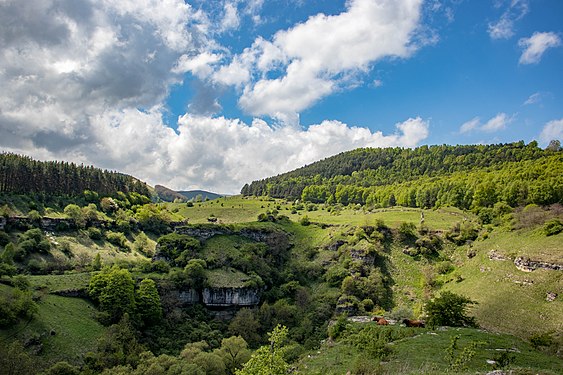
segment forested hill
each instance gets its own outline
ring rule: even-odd
[[[29,157],[10,153],[0,153],[0,193],[28,194],[32,193],[54,195],[81,195],[86,189],[105,195],[112,195],[119,191],[129,193],[135,192],[146,196],[150,195],[147,185],[131,176],[116,172],[108,171],[93,167],[58,161],[51,161],[45,162],[35,160]]]
[[[423,146],[415,149],[389,148],[380,149],[366,148],[342,153],[287,173],[245,185],[241,191],[243,195],[267,195],[279,198],[299,199],[316,202],[369,204],[375,206],[401,205],[428,208],[443,204],[469,208],[476,203],[474,192],[485,187],[486,183],[500,183],[504,185],[492,187],[492,195],[479,204],[490,205],[502,200],[513,205],[530,203],[547,204],[560,202],[563,194],[562,148],[555,142],[543,151],[535,141],[526,145],[523,141],[515,143],[490,145],[446,146]],[[539,186],[549,185],[545,193]],[[504,191],[510,186],[512,191]]]

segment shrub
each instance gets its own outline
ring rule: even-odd
[[[445,261],[438,263],[436,266],[436,271],[440,274],[447,274],[453,271],[455,269],[454,268],[453,264],[449,261]]]
[[[558,234],[562,232],[563,232],[563,222],[559,219],[557,217],[546,222],[543,227],[543,231],[546,236],[550,236]]]
[[[89,238],[91,238],[93,240],[101,240],[103,237],[101,230],[95,227],[89,227],[87,231]]]
[[[433,327],[438,326],[474,326],[476,325],[474,317],[467,316],[466,310],[468,306],[477,303],[463,296],[452,293],[453,292],[443,291],[440,296],[430,301],[426,304],[426,310],[428,317],[428,324]]]
[[[10,244],[10,238],[8,234],[3,231],[0,231],[0,246],[6,246],[9,242]]]
[[[128,249],[127,239],[123,233],[117,232],[108,231],[106,234],[106,238],[108,242],[123,249]]]
[[[303,226],[307,226],[311,224],[311,222],[307,215],[303,216],[299,221],[299,223]]]
[[[414,223],[410,222],[402,222],[399,227],[398,230],[398,235],[399,241],[400,241],[404,243],[411,243],[415,241],[417,237],[416,232],[416,227]]]

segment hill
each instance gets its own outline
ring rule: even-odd
[[[186,197],[190,200],[197,200],[198,196],[200,197],[202,201],[218,199],[219,198],[224,197],[224,195],[219,194],[210,192],[203,190],[190,190],[188,191],[180,191],[177,193],[181,194]]]
[[[29,157],[8,153],[0,153],[0,193],[21,194],[66,195],[75,196],[82,195],[86,189],[100,194],[113,195],[118,192],[129,193],[137,193],[148,196],[149,192],[146,184],[131,176],[117,172],[104,170],[93,167],[58,161],[51,161],[45,162],[35,160]]]
[[[485,361],[497,360],[520,373],[558,373],[563,345],[560,312],[563,306],[560,263],[563,240],[563,207],[552,199],[563,194],[561,153],[513,145],[497,148],[498,154],[530,154],[526,160],[507,161],[505,155],[485,166],[449,171],[441,170],[412,178],[390,175],[391,184],[369,185],[369,178],[378,174],[369,169],[326,178],[314,175],[315,184],[305,186],[301,196],[307,198],[339,181],[334,192],[324,200],[242,196],[230,196],[207,201],[151,203],[149,199],[132,193],[107,196],[87,193],[73,200],[50,199],[32,194],[17,195],[24,205],[0,207],[0,285],[0,344],[0,373],[12,363],[4,359],[29,357],[41,371],[62,360],[86,373],[143,373],[146,369],[186,367],[188,373],[231,374],[242,365],[224,356],[234,348],[271,347],[267,334],[280,325],[287,327],[288,344],[284,358],[301,374],[350,374],[482,373],[494,367]],[[428,304],[448,290],[476,302],[464,312],[474,317],[478,327],[406,328],[399,323],[405,318],[428,319]],[[393,324],[385,328],[369,321],[376,316],[383,316]],[[507,186],[513,186],[513,196],[503,191]],[[408,150],[426,156],[429,150]],[[456,205],[448,204],[448,199],[466,203]],[[412,198],[412,207],[401,202]]]
[[[563,151],[559,150],[541,150],[534,141],[527,145],[522,142],[508,144],[459,146],[424,146],[413,149],[390,148],[380,149],[359,149],[343,153],[281,175],[253,182],[241,189],[243,195],[267,196],[321,203],[361,204],[376,208],[398,205],[423,208],[430,208],[448,205],[464,209],[491,206],[495,203],[503,201],[514,207],[531,203],[544,205],[563,202],[563,195],[560,188],[552,188],[563,184]]]
[[[161,200],[165,202],[172,202],[177,201],[184,202],[188,200],[189,200],[186,196],[173,190],[161,185],[155,185],[155,190],[157,197]]]

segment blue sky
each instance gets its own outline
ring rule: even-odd
[[[245,182],[281,173],[355,147],[414,147],[425,144],[493,143],[537,140],[543,147],[552,139],[563,139],[563,2],[556,0],[311,0],[188,0],[151,1],[147,0],[35,0],[25,1],[7,0],[0,3],[0,84],[5,88],[0,95],[0,149],[44,159],[62,159],[127,172],[153,184],[159,183],[179,190],[200,188],[235,194]]]

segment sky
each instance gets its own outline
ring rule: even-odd
[[[338,153],[360,147],[416,147],[420,145],[494,143],[536,140],[543,148],[553,139],[563,140],[563,0],[109,0],[0,0],[0,151],[24,154],[43,160],[63,160],[128,173],[152,185],[159,184],[178,190],[202,189],[235,195],[245,183],[285,172]]]

